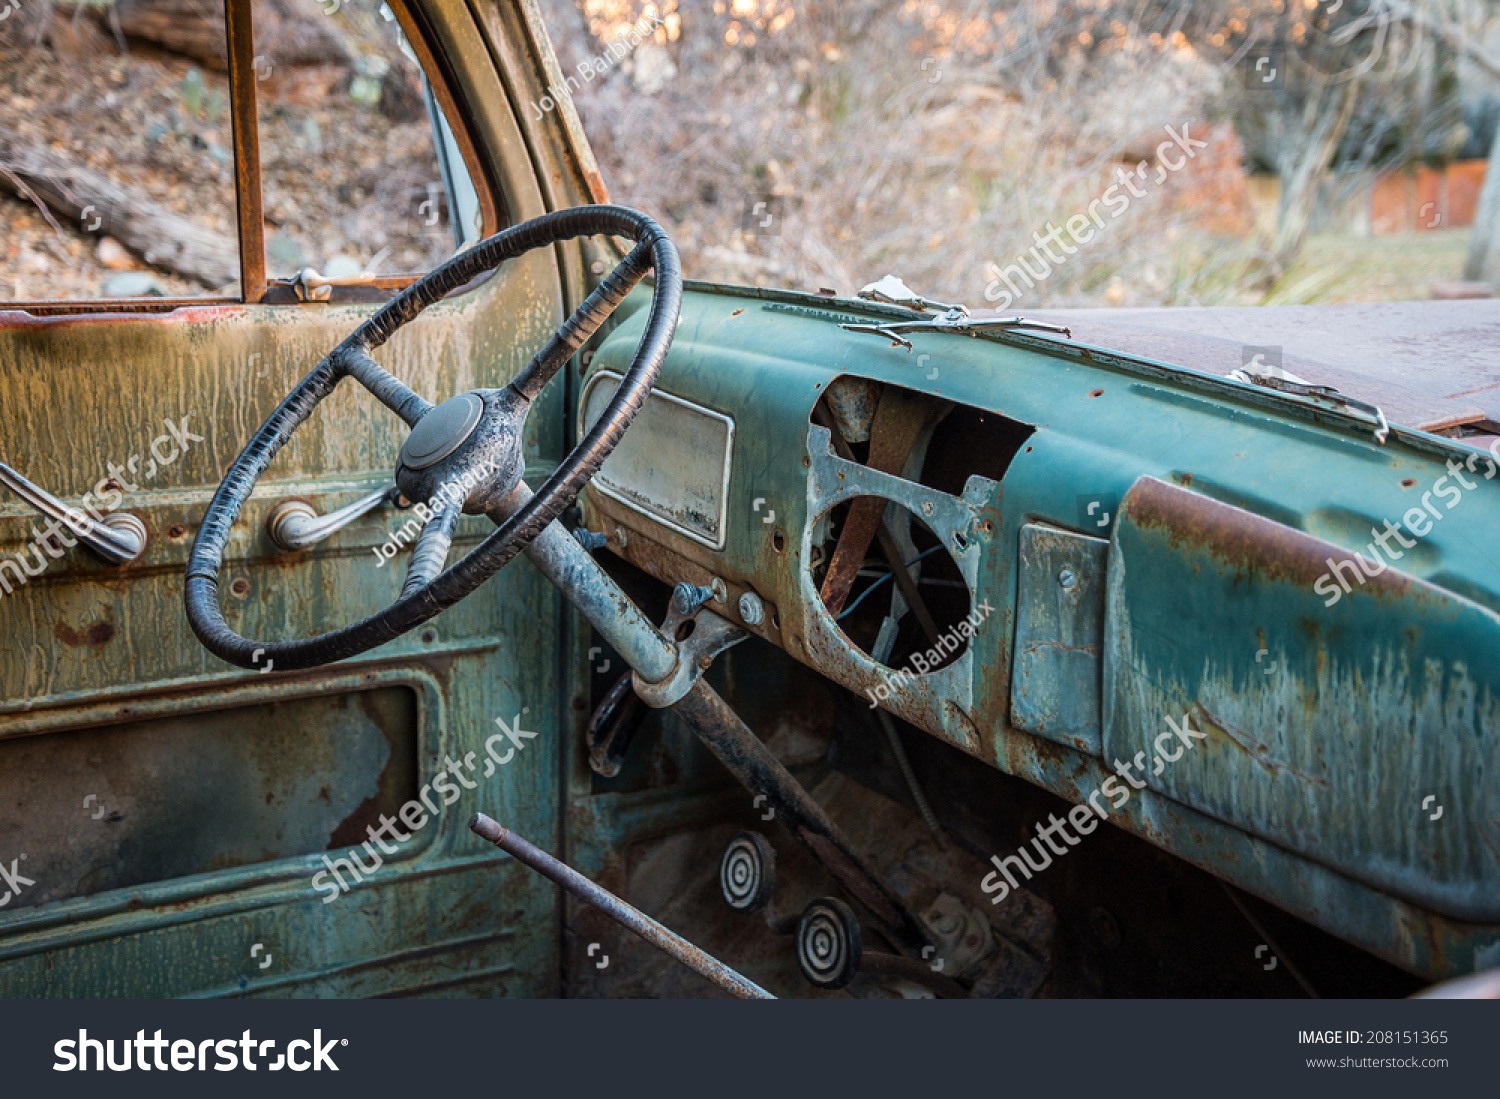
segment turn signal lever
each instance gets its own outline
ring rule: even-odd
[[[83,512],[71,507],[38,486],[4,463],[0,463],[0,483],[9,488],[44,516],[65,527],[81,543],[112,565],[121,565],[134,560],[144,551],[147,540],[147,530],[143,523],[133,515],[122,512],[109,512],[96,521]],[[73,544],[60,527],[57,536],[67,545]]]

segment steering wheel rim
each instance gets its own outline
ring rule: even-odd
[[[183,593],[188,620],[199,641],[213,654],[242,668],[310,668],[352,657],[399,637],[467,596],[508,563],[567,508],[612,451],[646,399],[670,347],[681,309],[682,277],[677,251],[663,229],[648,216],[625,207],[600,205],[554,212],[497,233],[446,262],[397,295],[324,358],[273,411],[232,464],[210,501],[189,556]],[[520,429],[526,411],[547,382],[604,323],[649,269],[656,273],[644,330],[632,362],[602,415],[533,496],[502,520],[496,517],[498,529],[451,567],[437,573],[447,554],[448,537],[462,510],[473,510],[474,495],[428,524],[419,540],[401,596],[384,610],[328,633],[292,641],[270,642],[241,637],[228,626],[219,603],[218,578],[231,528],[276,453],[346,375],[352,376],[414,429],[435,408],[375,362],[369,354],[429,305],[508,259],[562,241],[604,233],[635,241],[636,246],[584,301],[511,383],[500,390],[483,391],[521,417],[511,430],[515,459],[520,461]],[[521,473],[514,468],[510,486],[487,485],[480,502],[511,494]]]

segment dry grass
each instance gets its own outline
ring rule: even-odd
[[[1444,229],[1394,236],[1358,237],[1346,234],[1324,234],[1311,236],[1300,260],[1267,295],[1265,304],[1297,304],[1418,300],[1430,298],[1433,282],[1454,281],[1463,267],[1472,231],[1468,229]]]
[[[1046,23],[1046,3],[1019,5],[1008,13],[989,4],[941,6],[937,3],[766,5],[767,0],[667,0],[676,23],[606,78],[584,84],[574,97],[614,199],[650,212],[673,232],[692,278],[849,291],[890,271],[927,296],[982,306],[999,288],[990,265],[1010,265],[1048,226],[1084,212],[1114,182],[1117,169],[1148,162],[1147,193],[1014,304],[1018,307],[1073,305],[1252,304],[1268,300],[1346,300],[1344,295],[1426,296],[1425,278],[1455,276],[1441,248],[1409,277],[1363,278],[1338,250],[1318,241],[1294,272],[1282,272],[1270,261],[1255,226],[1237,139],[1225,121],[1224,98],[1240,87],[1187,49],[1162,43],[1112,53],[1087,65],[1040,65],[1025,49],[1038,33],[1062,33]],[[603,35],[654,6],[635,0],[543,0],[564,71],[600,48],[589,27]],[[1187,125],[1196,139],[1213,129],[1214,146],[1158,182],[1155,152],[1167,126]],[[1399,266],[1390,237],[1350,246],[1366,267]],[[774,223],[762,233],[751,215],[761,201]],[[766,10],[781,15],[795,14],[773,31]]]

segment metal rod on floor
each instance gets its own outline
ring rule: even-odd
[[[631,931],[736,997],[747,999],[775,999],[768,992],[568,866],[482,813],[476,813],[469,822],[470,829],[587,903],[591,904]]]

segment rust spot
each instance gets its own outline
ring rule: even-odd
[[[1065,750],[1064,746],[1055,742],[1038,738],[1034,740],[1030,746],[1031,753],[1041,765],[1041,769],[1045,770],[1051,767],[1060,767],[1070,762],[1069,757],[1071,750]]]
[[[1232,569],[1273,581],[1309,588],[1330,570],[1329,560],[1346,561],[1358,568],[1355,553],[1252,513],[1150,477],[1142,477],[1122,501],[1122,511],[1141,531],[1155,531],[1177,552],[1202,550]],[[1411,594],[1411,582],[1388,570],[1374,577],[1367,577],[1361,589],[1367,594],[1397,597]]]
[[[87,627],[81,632],[73,629],[65,623],[59,623],[54,626],[54,635],[65,644],[76,647],[81,646],[99,647],[110,641],[115,635],[115,627],[111,621],[102,621]]]
[[[1103,395],[1104,391],[1103,389],[1096,389],[1091,391],[1089,395],[1090,398],[1097,398]]]
[[[369,836],[369,830],[380,824],[381,812],[394,817],[403,803],[417,797],[416,773],[411,766],[416,760],[416,726],[413,722],[414,713],[387,711],[373,691],[359,691],[360,708],[390,745],[390,753],[377,781],[377,790],[342,821],[329,838],[329,851],[341,847],[359,847]]]
[[[25,308],[39,313],[17,311],[0,321],[0,330],[52,327],[73,327],[117,325],[121,322],[153,322],[171,324],[204,324],[225,319],[244,312],[242,305],[228,302],[209,306],[185,304],[184,300],[165,299],[157,303],[132,302],[125,306],[110,300],[36,303]]]
[[[1400,486],[1404,489],[1415,487],[1417,484],[1417,480],[1413,478],[1405,478],[1400,481]]]
[[[731,314],[732,317],[742,315],[745,309],[741,308],[733,311]]]
[[[608,190],[602,176],[596,169],[585,167],[583,171],[584,180],[591,196],[596,203],[605,204],[609,202]]]

